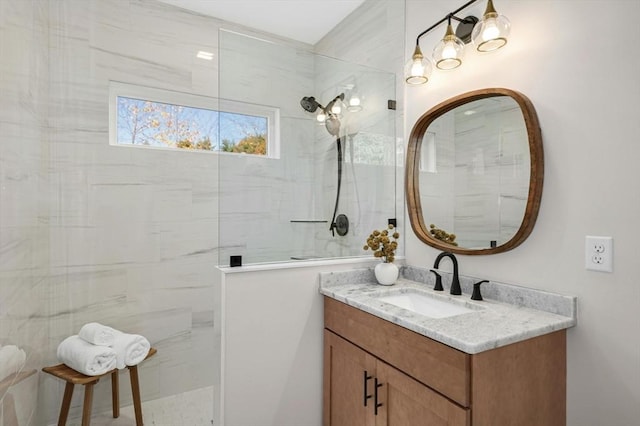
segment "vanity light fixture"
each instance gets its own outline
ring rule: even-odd
[[[446,21],[447,29],[444,37],[435,47],[433,53],[433,59],[437,68],[443,70],[451,70],[461,66],[465,43],[473,42],[479,52],[487,52],[499,49],[506,44],[510,28],[509,20],[495,11],[492,0],[488,0],[487,6],[481,22],[474,16],[468,16],[464,18],[460,18],[455,15],[460,12],[478,0],[470,0],[419,34],[416,39],[416,46],[412,56],[405,66],[405,80],[407,84],[414,85],[424,84],[429,80],[433,65],[429,59],[424,57],[419,44],[420,38]],[[452,19],[459,22],[455,33],[451,24]]]

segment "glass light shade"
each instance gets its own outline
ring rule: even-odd
[[[499,15],[494,9],[492,1],[489,0],[482,20],[474,26],[471,37],[476,49],[481,52],[488,52],[496,50],[506,45],[508,36],[510,32],[510,21],[503,15]]]
[[[462,64],[462,58],[464,54],[464,44],[461,39],[456,36],[453,32],[451,25],[449,23],[447,30],[447,32],[443,39],[435,46],[433,53],[433,59],[437,68],[444,70],[448,70],[456,68]]]
[[[430,61],[422,55],[419,46],[417,46],[412,57],[406,64],[404,70],[405,80],[407,84],[414,85],[418,85],[426,83],[428,80],[432,70],[432,66]]]

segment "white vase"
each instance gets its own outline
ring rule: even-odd
[[[399,273],[399,268],[393,263],[389,262],[387,263],[380,263],[375,266],[374,271],[375,277],[379,284],[384,285],[393,285],[396,281],[398,277]]]

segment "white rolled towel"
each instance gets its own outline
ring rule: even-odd
[[[140,335],[124,333],[115,329],[115,338],[113,348],[117,355],[117,366],[120,370],[128,366],[134,366],[144,360],[148,353],[150,348],[150,342],[144,337]]]
[[[82,326],[78,334],[78,336],[86,341],[95,345],[106,346],[112,346],[115,339],[115,330],[112,328],[96,322],[91,322]]]
[[[115,350],[111,347],[94,345],[81,338],[76,334],[67,338],[58,345],[57,352],[57,356],[59,361],[79,372],[91,376],[100,375],[116,368],[117,355]]]
[[[7,345],[0,347],[0,381],[9,376],[22,370],[26,360],[26,352],[14,345]]]

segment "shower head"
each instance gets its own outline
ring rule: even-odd
[[[309,96],[311,97],[303,97],[300,102],[301,105],[304,110],[311,113],[314,113],[317,109],[319,107],[322,109],[324,109],[321,104],[319,104],[313,96]]]
[[[326,130],[328,131],[330,135],[338,137],[340,132],[341,124],[339,114],[339,112],[334,112],[334,106],[338,102],[342,102],[344,98],[344,93],[342,93],[337,96],[324,108],[313,96],[306,96],[301,99],[300,104],[305,111],[312,113],[316,112],[319,107],[322,113],[322,118],[318,120],[320,123],[324,122]]]

